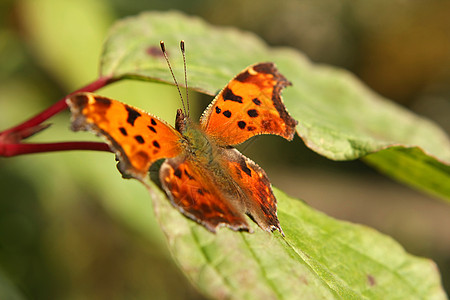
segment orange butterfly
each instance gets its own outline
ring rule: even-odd
[[[261,134],[277,134],[289,140],[293,139],[297,122],[287,112],[280,95],[282,88],[291,84],[277,70],[273,63],[260,63],[247,68],[230,81],[203,113],[199,124],[194,123],[181,109],[177,110],[175,128],[154,116],[141,110],[111,99],[88,93],[77,94],[68,98],[67,102],[72,112],[72,129],[76,131],[81,130],[90,130],[105,138],[119,159],[119,169],[124,177],[137,179],[143,181],[148,175],[150,166],[158,160],[165,159],[159,171],[160,181],[172,204],[187,217],[203,225],[211,232],[215,232],[217,227],[226,226],[234,230],[252,232],[244,215],[247,215],[263,229],[267,231],[277,230],[283,233],[276,212],[276,201],[267,175],[259,166],[236,150],[233,146],[243,142],[253,136]]]

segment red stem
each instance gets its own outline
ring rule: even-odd
[[[97,90],[114,81],[116,81],[110,77],[101,77],[93,82],[71,93],[67,96],[61,99],[47,109],[26,121],[16,126],[6,130],[0,133],[0,156],[9,157],[18,155],[53,151],[76,150],[85,150],[110,151],[109,147],[107,144],[95,142],[71,142],[49,143],[35,143],[25,144],[21,143],[22,140],[48,127],[41,124],[54,115],[67,108],[66,98],[74,94],[82,92],[92,92]]]
[[[44,143],[14,144],[10,144],[0,145],[0,156],[7,157],[15,156],[25,154],[47,152],[59,151],[76,150],[86,150],[103,151],[107,151],[112,152],[109,147],[106,143],[94,142],[60,142],[58,143]]]
[[[51,117],[56,114],[67,108],[66,98],[71,95],[82,92],[92,92],[97,90],[114,81],[109,77],[100,77],[95,81],[71,93],[67,96],[61,99],[47,109],[37,115],[15,127],[6,130],[0,133],[0,135],[9,135],[12,133],[17,133],[29,128],[37,126]],[[20,135],[23,137],[21,138],[26,138],[27,136]]]

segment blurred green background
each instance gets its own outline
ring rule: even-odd
[[[377,92],[436,122],[450,133],[450,1],[425,1],[376,0],[355,2],[327,0],[243,1],[207,1],[69,0],[0,0],[0,130],[13,126],[49,106],[58,99],[96,78],[101,47],[109,28],[115,20],[147,10],[179,10],[202,17],[212,24],[231,26],[254,32],[273,46],[290,46],[302,50],[314,62],[334,65],[350,70]],[[202,299],[171,259],[163,237],[153,217],[151,202],[144,187],[137,182],[120,179],[112,153],[74,152],[39,154],[0,159],[0,299]],[[445,203],[386,178],[359,162],[333,162],[319,156],[306,148],[298,137],[291,144],[276,137],[263,136],[246,145],[242,151],[265,169],[275,186],[334,217],[368,225],[395,238],[411,253],[431,258],[438,264],[446,290],[450,292],[450,207]],[[172,122],[180,102],[175,88],[143,82],[126,81],[101,89],[99,93],[130,103]],[[50,120],[54,126],[29,141],[96,140],[90,133],[73,133],[69,131],[69,114],[65,112]],[[212,98],[192,93],[192,103],[198,116]]]

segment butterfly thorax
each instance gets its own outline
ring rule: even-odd
[[[178,109],[176,120],[176,128],[182,135],[184,140],[183,144],[185,148],[185,154],[189,155],[191,160],[197,163],[201,164],[205,166],[213,167],[217,162],[215,158],[217,158],[217,144],[195,123],[188,117],[186,117],[182,111]]]

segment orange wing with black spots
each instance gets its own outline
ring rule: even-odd
[[[234,230],[242,231],[251,231],[246,219],[244,212],[232,203],[237,199],[230,199],[230,195],[224,192],[219,185],[214,184],[215,179],[210,171],[205,169],[199,169],[196,164],[181,157],[167,159],[162,165],[160,171],[160,178],[161,184],[169,197],[172,204],[175,207],[186,216],[204,226],[212,232],[216,232],[216,228],[222,226],[226,226]]]
[[[222,149],[222,157],[226,158],[224,162],[232,178],[239,186],[245,195],[245,197],[242,197],[245,207],[246,213],[263,229],[267,231],[272,231],[277,230],[283,234],[277,215],[277,202],[272,190],[270,182],[264,170],[251,160],[243,155],[233,147],[228,149]]]
[[[142,180],[147,176],[148,170],[152,163],[162,158],[168,158],[178,156],[182,151],[180,144],[181,134],[164,122],[146,112],[117,101],[104,97],[88,93],[82,93],[71,96],[66,100],[72,112],[72,129],[76,131],[81,130],[90,130],[105,138],[115,152],[119,159],[119,169],[124,177],[133,177]]]
[[[205,130],[207,134],[213,137],[222,145],[234,145],[242,143],[254,135],[263,134],[272,134],[279,135],[289,140],[292,140],[297,122],[288,113],[282,101],[281,95],[281,90],[285,87],[292,84],[276,69],[274,63],[260,63],[247,68],[230,81],[226,87],[222,90],[208,107],[203,114],[200,121],[201,127]]]

